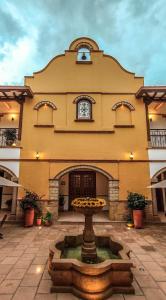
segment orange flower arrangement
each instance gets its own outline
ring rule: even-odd
[[[88,198],[77,198],[72,201],[71,205],[74,207],[80,207],[78,208],[85,207],[83,208],[88,207],[104,207],[106,205],[106,201],[104,199],[94,198],[86,197]]]

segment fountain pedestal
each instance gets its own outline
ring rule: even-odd
[[[93,261],[97,260],[97,254],[95,240],[95,236],[93,228],[92,219],[93,215],[91,211],[89,214],[88,212],[83,214],[85,214],[85,227],[83,233],[83,238],[82,251],[81,255],[82,257],[82,261],[86,262],[88,260],[93,260]]]
[[[72,205],[77,212],[84,214],[85,218],[85,224],[83,232],[83,240],[81,256],[83,262],[92,263],[97,263],[97,253],[95,241],[95,236],[93,226],[93,214],[99,213],[105,205],[105,200],[101,199],[93,198],[78,198],[72,201]]]

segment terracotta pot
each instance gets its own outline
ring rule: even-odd
[[[141,229],[143,226],[143,210],[133,210],[133,214],[134,226],[136,229]]]
[[[37,226],[41,226],[42,221],[41,218],[37,218],[36,220],[36,224]]]
[[[25,223],[25,227],[29,227],[33,226],[34,220],[34,208],[30,208],[32,209],[26,209],[25,212],[25,221],[24,219]]]

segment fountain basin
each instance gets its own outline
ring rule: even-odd
[[[82,243],[82,234],[77,236],[67,236],[57,242],[55,246],[53,242],[50,247],[49,264],[49,271],[53,284],[50,292],[70,292],[82,299],[91,300],[102,300],[107,298],[114,293],[134,293],[134,289],[132,285],[133,277],[131,269],[133,265],[128,256],[129,250],[124,245],[120,244],[111,237],[105,236],[96,236],[95,239],[96,246],[100,248],[109,248],[112,256],[113,254],[113,259],[107,259],[99,263],[91,264],[85,263],[73,258],[62,258],[67,248],[79,247]]]

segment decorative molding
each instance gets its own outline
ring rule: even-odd
[[[94,119],[76,119],[73,121],[78,122],[94,122]]]
[[[76,104],[80,101],[83,100],[87,100],[91,102],[93,104],[97,103],[96,102],[91,96],[87,95],[81,95],[77,97],[76,97],[73,102],[75,104]]]
[[[54,125],[52,125],[50,124],[51,125],[47,124],[43,125],[45,124],[35,124],[34,127],[41,128],[54,128]]]
[[[76,64],[80,64],[87,65],[94,63],[91,61],[83,61],[79,60],[81,61],[76,61]]]
[[[91,134],[111,134],[116,132],[113,130],[56,130],[53,132],[58,133],[76,133]],[[82,119],[81,121],[83,121]]]
[[[85,48],[85,44],[90,50],[99,50],[99,46],[97,44],[93,39],[86,37],[81,37],[76,39],[72,42],[71,43],[69,47],[69,50],[73,50],[77,51],[80,47],[84,46]]]
[[[100,173],[106,177],[110,180],[112,181],[113,179],[113,177],[106,171],[98,167],[89,165],[74,165],[76,166],[72,166],[65,169],[59,172],[54,178],[54,179],[58,180],[67,173],[73,171],[82,169],[86,169],[95,171]]]
[[[119,101],[121,102],[117,102],[117,103],[113,105],[112,110],[115,111],[121,106],[123,105],[127,107],[130,111],[134,111],[135,110],[134,106],[130,103],[126,101]]]
[[[39,102],[34,106],[34,110],[39,110],[42,106],[46,105],[50,107],[54,110],[57,110],[57,108],[54,103],[53,103],[50,101],[44,100]]]
[[[39,92],[34,92],[34,95],[69,95],[82,94],[82,96],[87,95],[87,92],[81,91],[74,91],[64,92],[60,91],[54,92],[41,92],[37,91]],[[88,91],[88,94],[101,95],[124,95],[122,96],[127,95],[135,95],[135,92],[108,92],[94,91],[96,92],[92,91]]]
[[[135,128],[135,125],[114,125],[115,128]]]
[[[2,160],[0,157],[0,162],[6,161],[9,162],[37,162],[35,163],[42,162],[46,162],[67,163],[74,163],[78,162],[80,163],[84,162],[89,163],[93,162],[94,163],[117,163],[115,164],[122,163],[147,163],[151,162],[156,163],[166,163],[166,160],[160,160],[162,159],[156,160],[149,160],[145,159],[139,160],[133,159],[135,160],[125,159],[127,160],[122,160],[114,159],[116,160],[104,159],[52,159],[42,159],[30,158],[12,159],[3,158]]]

